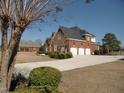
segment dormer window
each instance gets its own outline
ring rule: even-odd
[[[95,43],[96,41],[96,37],[92,37],[91,39],[92,40],[90,41]]]

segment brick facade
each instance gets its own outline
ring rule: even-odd
[[[69,39],[68,41],[67,39],[67,43],[69,50],[71,47],[80,48],[90,48],[91,49],[91,53],[94,54],[93,51],[94,53],[94,51],[99,49],[99,45],[95,44],[92,43],[84,40],[77,40]]]
[[[19,47],[19,52],[37,52],[39,49],[39,47]]]
[[[63,53],[68,52],[69,52],[71,47],[79,49],[80,48],[86,48],[91,49],[91,54],[95,54],[93,52],[99,48],[100,47],[96,44],[92,42],[91,41],[92,36],[90,35],[84,35],[83,34],[82,39],[68,38],[65,33],[62,29],[59,29],[58,31],[54,33],[50,39],[49,45],[47,42],[46,45],[46,50],[49,51],[54,51],[65,52]]]

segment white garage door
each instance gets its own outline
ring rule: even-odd
[[[72,48],[74,47],[70,48],[70,52],[74,55],[77,55],[77,48]]]
[[[91,49],[87,48],[85,50],[85,55],[91,55]]]
[[[85,54],[84,49],[85,48],[79,48],[79,53],[78,51],[79,55],[84,55]]]

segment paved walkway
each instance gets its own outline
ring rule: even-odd
[[[48,66],[56,68],[60,70],[61,71],[66,71],[78,68],[80,68],[93,65],[105,63],[115,61],[119,59],[124,58],[124,56],[75,56],[74,58],[61,60],[57,60],[45,62],[36,62],[28,63],[16,64],[15,67],[14,72],[16,73],[20,73],[25,76],[27,77],[32,69],[34,68]]]

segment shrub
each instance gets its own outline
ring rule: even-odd
[[[54,52],[50,52],[48,53],[49,57],[53,58],[60,59],[72,58],[73,56],[71,52],[64,53]]]
[[[55,58],[58,59],[59,57],[59,52],[51,52],[48,54],[51,58]]]
[[[55,58],[55,53],[53,52],[49,52],[49,57],[54,58]]]
[[[54,52],[54,58],[58,59],[59,55],[59,52]]]
[[[42,45],[41,46],[39,49],[39,51],[45,51],[45,47],[46,46]]]
[[[45,54],[45,51],[37,51],[37,54]]]
[[[58,59],[65,59],[65,54],[61,53],[58,55]]]
[[[73,56],[71,52],[68,52],[65,54],[66,58],[72,58]]]
[[[61,79],[61,75],[60,71],[54,68],[48,67],[38,67],[40,68],[36,68],[31,71],[29,75],[29,81],[31,85],[36,86],[45,86],[48,85],[46,86],[58,87],[59,84]]]
[[[100,55],[100,51],[99,50],[95,50],[94,53],[94,55]]]
[[[49,52],[45,52],[45,55],[49,55]]]
[[[45,47],[46,46],[42,45],[41,46],[37,52],[37,54],[45,54]]]

